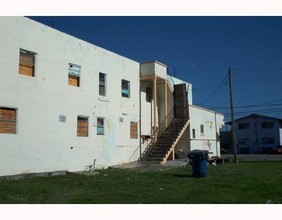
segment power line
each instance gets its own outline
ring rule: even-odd
[[[235,109],[244,108],[251,108],[255,107],[268,106],[277,106],[282,105],[282,104],[279,103],[279,104],[268,105],[275,102],[282,101],[282,99],[277,99],[279,100],[274,100],[272,101],[259,104],[253,105],[244,106],[240,106],[234,107]],[[228,109],[231,107],[223,106],[214,106],[204,105],[203,107],[207,108],[220,109]]]
[[[224,83],[225,82],[226,82],[228,75],[227,73],[226,75],[222,81],[212,94],[205,100],[198,105],[200,105],[206,102],[215,95],[218,90],[219,90]]]
[[[253,111],[247,111],[237,112],[234,114],[238,115],[241,115],[253,113],[273,113],[282,111],[282,108],[275,108],[271,109],[265,109]],[[228,116],[231,114],[229,113],[223,113],[224,115]]]
[[[282,70],[282,68],[280,67],[272,67],[274,68],[270,67],[272,68],[232,68],[232,70],[239,71],[237,70],[242,71],[243,70],[244,72],[244,70],[248,71],[253,70],[257,71],[258,70]]]

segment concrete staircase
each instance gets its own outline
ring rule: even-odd
[[[168,159],[173,152],[176,145],[184,132],[189,124],[189,120],[187,118],[179,119],[176,118],[172,120],[172,121],[160,137],[159,137],[157,141],[145,155],[141,158],[141,162],[144,163],[158,163],[165,164]]]

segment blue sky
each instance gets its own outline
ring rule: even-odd
[[[157,60],[167,65],[170,72],[173,76],[175,70],[176,77],[191,83],[193,87],[193,103],[225,114],[225,121],[230,121],[230,112],[229,91],[227,74],[229,66],[232,72],[235,118],[242,117],[252,113],[256,113],[269,116],[282,118],[282,16],[171,16],[59,16],[55,17],[29,17],[50,27],[54,23],[56,29],[139,62]]]

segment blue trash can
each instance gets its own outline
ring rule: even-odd
[[[207,167],[208,155],[209,151],[205,150],[192,150],[194,151],[190,151],[187,156],[189,156],[187,157],[193,161],[191,163],[192,167],[192,176],[195,177],[206,177],[207,175]]]

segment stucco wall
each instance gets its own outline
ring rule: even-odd
[[[0,175],[7,175],[30,172],[39,172],[57,170],[84,170],[86,166],[92,164],[95,159],[96,167],[100,168],[128,161],[129,157],[139,144],[139,139],[130,139],[130,121],[139,122],[139,63],[53,29],[23,17],[0,17],[0,63],[1,67],[0,74],[0,107],[17,108],[17,134],[0,134]],[[35,71],[35,78],[18,74],[19,62],[19,48],[36,52]],[[81,65],[80,88],[68,85],[68,63]],[[89,116],[89,137],[77,137],[77,115]],[[107,97],[99,96],[99,72],[107,74]],[[130,80],[130,98],[121,97],[121,79]],[[105,135],[97,135],[97,117],[105,117]],[[59,122],[59,115],[66,115],[66,122]]]
[[[224,119],[223,115],[210,110],[198,107],[199,106],[189,105],[189,113],[190,123],[188,128],[183,135],[176,148],[175,153],[179,153],[179,151],[183,152],[182,155],[187,158],[187,154],[189,151],[197,149],[202,150],[207,150],[210,152],[209,156],[220,156],[220,143],[217,139],[216,133],[220,134],[219,133],[220,129],[224,123],[223,119]],[[200,128],[202,124],[204,127],[204,132],[202,135]],[[193,128],[195,131],[195,137],[193,137]]]

